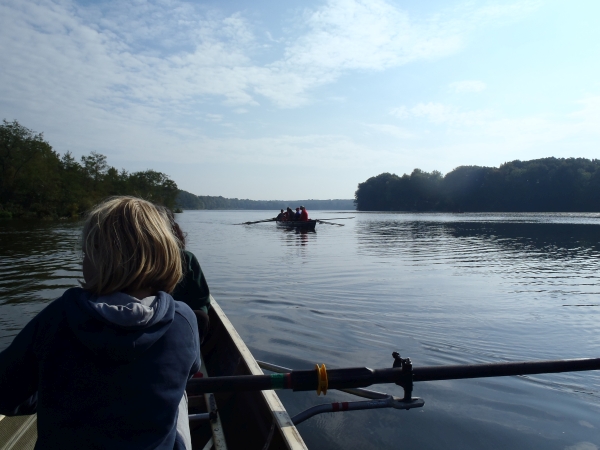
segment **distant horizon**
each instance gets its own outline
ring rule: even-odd
[[[217,209],[221,210],[232,209],[238,209],[257,210],[261,209],[270,210],[275,210],[284,209],[287,207],[295,207],[304,206],[308,209],[352,210],[356,208],[354,203],[354,199],[327,199],[323,200],[313,199],[279,200],[254,200],[248,199],[230,198],[222,196],[198,196],[181,189],[177,196],[176,201],[177,205],[183,209]]]
[[[235,200],[257,202],[291,202],[314,201],[356,201],[355,195],[350,198],[309,199],[284,200],[278,199],[256,199],[237,197],[226,197],[222,195],[207,195],[195,194],[183,189],[179,190],[200,197],[211,197]],[[555,158],[559,160],[564,159],[575,159],[573,160],[584,159],[594,161],[600,158],[586,158],[579,156],[573,156],[561,158],[551,157],[543,157],[530,160],[516,159],[512,161],[506,161],[496,166],[478,166],[471,164],[462,164],[456,167],[476,167],[488,169],[498,169],[504,165],[514,163],[518,161],[522,163],[527,163],[531,161],[536,161]],[[409,175],[415,170],[421,170],[415,167],[411,172],[406,172],[400,175],[391,171],[385,171],[378,174],[374,174],[363,180],[359,181],[359,184],[363,183],[369,179],[377,177],[385,173],[388,173],[399,176]],[[438,171],[443,178],[457,168],[445,173]],[[435,169],[428,173],[436,172]]]
[[[227,197],[220,195],[207,195],[197,194],[181,189],[179,190],[186,192],[199,197],[220,197],[230,199],[251,201],[262,202],[279,202],[277,201],[286,202],[313,201],[333,201],[337,200],[342,201],[354,201],[354,198],[340,198],[318,199],[314,199],[310,198],[300,199],[287,200],[283,199],[253,199],[238,197]]]

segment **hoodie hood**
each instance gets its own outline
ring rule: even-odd
[[[155,296],[140,300],[123,293],[115,293],[110,295],[98,297],[82,289],[73,289],[66,292],[71,296],[76,307],[66,309],[67,319],[70,327],[81,343],[101,358],[124,363],[136,359],[164,335],[173,322],[175,310],[175,303],[172,297],[164,292],[160,292]]]
[[[118,326],[126,328],[135,327],[142,327],[148,324],[154,316],[158,303],[157,296],[148,297],[141,300],[124,293],[118,292],[106,296],[94,297],[88,299],[89,306],[100,316],[108,322]]]

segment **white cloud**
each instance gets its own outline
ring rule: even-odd
[[[12,93],[14,97],[84,104],[130,117],[131,109],[146,108],[146,119],[193,113],[197,106],[212,98],[220,98],[233,107],[259,105],[259,96],[265,97],[279,107],[296,107],[305,103],[311,90],[318,86],[333,82],[346,72],[356,70],[382,70],[416,61],[445,57],[459,50],[469,32],[488,19],[521,14],[510,5],[494,8],[473,8],[460,12],[464,18],[454,18],[452,10],[428,20],[414,20],[404,11],[384,0],[331,0],[301,17],[300,34],[281,43],[282,59],[259,64],[261,44],[255,33],[255,27],[239,12],[226,17],[214,11],[177,0],[142,0],[133,3],[113,1],[95,6],[78,6],[70,0],[6,0],[0,7],[0,55],[3,61],[2,86],[10,86],[10,92],[0,91],[3,97]]]
[[[410,108],[403,106],[391,109],[390,114],[400,119],[415,118],[424,118],[435,124],[447,124],[455,126],[467,126],[480,125],[486,122],[492,115],[492,111],[482,110],[470,111],[464,112],[455,107],[439,103],[430,102],[426,103],[420,103]]]
[[[206,120],[213,122],[218,122],[222,121],[223,117],[223,115],[221,114],[212,114],[208,113],[207,115],[206,113]]]
[[[487,85],[484,82],[476,80],[467,80],[463,81],[454,82],[449,84],[449,88],[454,92],[459,93],[476,93],[481,92],[486,89]]]
[[[409,117],[411,114],[407,107],[405,106],[401,106],[399,107],[393,108],[390,110],[390,114],[398,118],[403,119]]]
[[[579,424],[587,428],[596,428],[595,426],[588,422],[584,420],[579,420]]]
[[[407,130],[407,129],[399,127],[394,125],[388,124],[363,124],[366,126],[377,131],[382,133],[391,135],[397,138],[404,139],[409,139],[415,137],[414,133]]]
[[[306,94],[314,87],[334,82],[345,72],[358,70],[379,71],[421,60],[431,60],[449,56],[461,50],[470,32],[484,26],[493,26],[503,20],[510,21],[529,13],[537,7],[538,2],[519,2],[512,4],[478,8],[471,5],[457,10],[448,10],[427,20],[414,20],[404,11],[386,0],[329,0],[320,8],[306,11],[304,24],[307,31],[286,48],[284,58],[268,66],[272,71],[269,75],[273,77],[268,85],[257,86],[256,91],[272,100],[281,107],[293,107],[301,105],[307,101]]]
[[[317,67],[319,71],[327,72],[332,76],[342,71],[359,69],[378,70],[400,65],[416,60],[446,56],[456,51],[461,46],[461,36],[446,28],[443,23],[432,22],[416,23],[409,18],[408,14],[384,0],[331,0],[322,7],[308,14],[307,22],[308,32],[287,49],[283,65],[295,67]]]
[[[594,444],[590,442],[583,441],[575,444],[574,445],[565,447],[565,450],[598,450],[598,447]]]
[[[524,160],[550,156],[563,157],[574,156],[596,158],[595,150],[600,132],[600,96],[588,96],[575,103],[576,107],[573,112],[560,115],[539,114],[517,117],[505,117],[498,111],[484,110],[464,111],[456,107],[439,103],[420,103],[411,107],[403,106],[392,109],[389,113],[405,123],[410,121],[415,137],[412,143],[426,149],[429,153],[439,155],[440,165],[445,165],[444,160],[455,161],[440,169],[449,170],[456,166],[456,162],[487,165],[497,164],[514,159]],[[490,159],[490,155],[497,155],[497,160]]]
[[[161,162],[167,157],[173,160],[185,160],[187,164],[203,163],[238,164],[285,165],[299,167],[314,167],[314,161],[318,160],[320,165],[343,168],[370,164],[383,158],[390,159],[387,150],[376,150],[345,136],[330,134],[292,135],[280,135],[252,138],[230,137],[215,138],[200,134],[176,138],[166,139],[158,133],[154,135],[134,135],[133,137],[152,146],[155,150],[146,156],[148,161]]]

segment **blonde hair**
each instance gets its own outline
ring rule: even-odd
[[[172,232],[168,219],[163,211],[150,202],[135,197],[119,196],[107,199],[96,206],[89,213],[82,232],[82,251],[95,269],[91,278],[81,283],[83,288],[97,295],[105,295],[120,291],[127,292],[150,288],[171,293],[182,276],[182,258],[179,244]]]

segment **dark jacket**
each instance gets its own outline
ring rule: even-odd
[[[106,319],[95,302],[95,297],[80,288],[72,288],[45,308],[17,335],[9,347],[0,353],[0,414],[15,415],[37,413],[38,437],[36,449],[175,449],[177,412],[188,379],[200,369],[200,355],[197,322],[191,309],[162,291],[158,293],[147,315],[133,325],[120,326]]]
[[[184,272],[184,276],[178,284],[172,294],[174,299],[185,303],[193,310],[201,310],[207,313],[210,306],[210,291],[199,263],[194,254],[188,251],[184,251],[184,261],[182,261]]]

